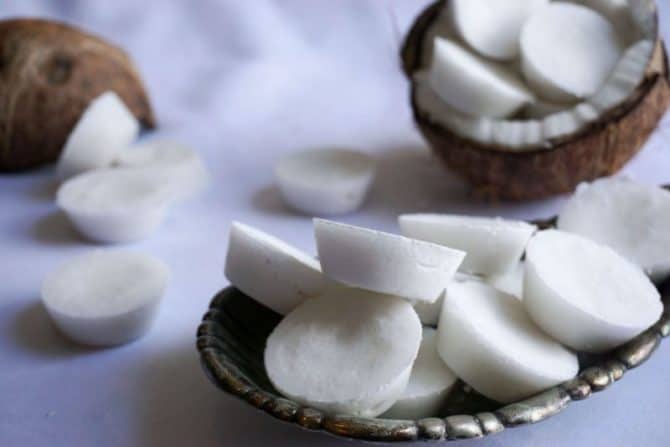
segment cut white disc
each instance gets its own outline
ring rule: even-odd
[[[642,268],[656,280],[662,280],[670,271],[670,231],[667,226],[670,219],[670,192],[654,186],[642,185],[625,178],[608,178],[598,180],[589,184],[581,184],[562,210],[557,221],[559,229],[582,235],[595,241],[609,246],[626,258]]]
[[[81,174],[63,183],[57,193],[57,204],[81,234],[92,241],[107,243],[119,243],[135,241],[148,236],[155,231],[163,221],[172,198],[170,192],[160,180],[152,176],[150,172],[142,169],[102,169]]]
[[[532,15],[523,28],[521,35],[522,70],[526,78],[537,94],[545,99],[559,103],[572,103],[593,95],[603,84],[621,56],[623,49],[622,43],[614,28],[606,18],[585,6],[559,2],[552,2]]]
[[[118,152],[129,146],[137,137],[140,127],[139,123],[115,92],[109,91],[99,96],[90,103],[69,135],[61,154],[57,166],[57,175],[61,180],[65,180],[73,176],[89,170],[105,168],[111,165]]]
[[[437,352],[436,341],[437,330],[430,328],[424,328],[422,340],[417,357],[414,363],[407,387],[398,400],[382,417],[389,419],[401,419],[416,420],[431,417],[438,417],[440,410],[458,378],[446,365]]]
[[[439,324],[437,345],[439,354],[453,372],[480,393],[489,398],[504,403],[511,402],[526,398],[574,377],[578,371],[577,356],[549,337],[531,321],[519,300],[481,282],[454,282],[448,289]]]
[[[232,284],[253,299],[281,314],[287,314],[306,299],[322,294],[325,290],[327,282],[316,259],[280,240],[255,228],[233,221],[230,233],[225,269],[225,275]]]
[[[429,83],[437,95],[446,103],[457,111],[470,116],[500,118],[507,117],[513,114],[525,104],[534,101],[534,96],[517,75],[506,66],[489,61],[469,52],[458,44],[450,40],[438,37],[434,40],[434,50],[429,75]]]
[[[341,289],[304,302],[284,318],[268,338],[265,351],[265,366],[271,382],[284,395],[303,404],[334,414],[341,413],[365,417],[374,417],[386,411],[401,395],[407,385],[412,367],[420,346],[422,329],[418,318],[409,303],[401,299],[353,289]]]
[[[76,342],[88,345],[105,346],[124,344],[140,337],[150,328],[156,314],[170,276],[169,269],[163,262],[149,255],[119,251],[94,251],[69,261],[48,275],[42,286],[42,301],[55,325],[67,336]]]
[[[539,233],[532,238],[526,251],[524,295],[523,303],[534,321],[546,332],[564,344],[580,351],[593,352],[603,352],[627,342],[656,322],[664,309],[658,291],[640,269],[608,247],[574,234],[556,230],[547,230]]]
[[[152,174],[157,178],[164,179],[165,184],[172,189],[176,200],[186,200],[196,195],[207,187],[210,180],[209,174],[202,160],[196,152],[188,146],[172,141],[153,140],[132,146],[120,152],[116,158],[116,164],[121,167],[144,168],[152,170]]]
[[[374,177],[375,163],[371,156],[361,152],[341,149],[329,149],[298,152],[282,158],[275,168],[275,178],[283,199],[292,208],[310,215],[334,215],[350,213],[360,208],[364,201]]]
[[[418,301],[433,302],[437,300],[453,277],[465,255],[464,252],[439,245],[382,232],[315,218],[314,223],[319,257],[324,274],[330,278],[350,286]]]
[[[399,224],[403,235],[413,238],[423,240],[461,250],[467,253],[465,259],[461,265],[460,270],[469,273],[485,275],[491,275],[504,273],[510,270],[519,262],[528,241],[536,230],[536,226],[520,221],[505,220],[500,218],[491,218],[453,215],[427,214],[409,214],[399,216]]]
[[[448,3],[453,25],[465,42],[485,57],[507,61],[515,60],[519,54],[519,37],[524,23],[534,11],[547,4],[550,0],[508,0],[502,1],[480,0],[450,0]]]

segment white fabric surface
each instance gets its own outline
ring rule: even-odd
[[[170,264],[174,276],[156,325],[147,337],[129,346],[106,350],[87,350],[67,342],[53,328],[39,302],[39,288],[46,273],[65,260],[92,247],[73,232],[53,205],[53,169],[0,177],[0,446],[123,446],[344,445],[342,441],[285,425],[216,390],[202,374],[194,347],[196,328],[212,294],[227,284],[221,273],[231,219],[255,225],[314,253],[310,219],[287,212],[271,187],[273,162],[283,153],[307,147],[351,146],[379,154],[382,170],[365,210],[341,220],[397,232],[396,214],[422,210],[530,217],[553,215],[561,199],[520,205],[492,206],[468,200],[463,185],[432,159],[412,125],[405,81],[398,68],[397,54],[399,37],[426,1],[203,0],[198,2],[149,0],[86,1],[12,0],[0,3],[0,16],[33,15],[57,17],[82,25],[126,47],[135,58],[147,82],[162,126],[160,134],[181,139],[199,148],[213,173],[213,186],[200,199],[175,211],[157,235],[130,248],[154,253]],[[662,446],[670,444],[668,421],[670,343],[665,342],[651,361],[608,390],[539,425],[515,429],[469,445],[561,446]],[[644,183],[670,182],[669,130],[661,130],[626,170]],[[670,27],[668,3],[661,1],[666,35]]]

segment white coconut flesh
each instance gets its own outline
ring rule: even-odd
[[[138,253],[119,251],[94,251],[70,260],[47,276],[42,287],[42,299],[45,307],[56,326],[69,338],[81,344],[101,346],[119,345],[139,338],[150,328],[169,280],[169,268],[161,261],[151,256]]]
[[[629,260],[640,267],[655,280],[663,280],[670,271],[670,234],[667,230],[667,223],[670,219],[670,192],[659,187],[643,185],[624,178],[607,178],[597,180],[591,184],[582,183],[560,212],[558,222],[559,229],[578,234],[610,247]]]
[[[524,26],[520,38],[522,65],[523,73],[530,84],[541,97],[559,103],[571,102],[591,96],[601,87],[615,66],[622,53],[622,43],[613,26],[607,19],[591,9],[581,5],[557,2],[549,4],[531,16]]]
[[[627,101],[640,86],[653,53],[657,32],[655,21],[650,15],[649,8],[640,3],[623,4],[620,0],[587,0],[576,8],[592,7],[591,15],[599,16],[598,12],[611,19],[617,15],[633,27],[624,33],[617,24],[615,37],[619,39],[618,55],[608,73],[601,70],[591,70],[591,65],[587,65],[587,76],[605,76],[593,92],[582,98],[572,95],[558,95],[560,100],[543,98],[541,88],[536,92],[535,101],[525,103],[519,111],[510,116],[498,117],[481,114],[476,116],[471,114],[479,103],[476,95],[469,105],[457,107],[459,96],[454,96],[451,100],[437,93],[432,84],[431,70],[434,58],[427,50],[435,50],[434,39],[445,36],[452,40],[455,32],[450,10],[444,10],[429,27],[424,35],[422,64],[412,77],[414,87],[413,98],[415,105],[424,117],[460,136],[484,145],[499,147],[516,152],[552,148],[555,144],[576,134]],[[504,65],[505,71],[512,71],[520,78],[522,63],[516,60]],[[459,67],[455,73],[442,72],[442,76],[453,83],[462,77],[463,70]],[[533,16],[541,14],[545,8],[576,7],[568,3],[552,3],[547,6],[538,8]],[[554,53],[553,47],[544,46],[542,57],[552,58]],[[586,48],[596,45],[598,41],[592,39],[578,46]],[[570,77],[575,63],[564,64]],[[572,41],[586,36],[579,33],[572,33]],[[600,23],[609,24],[605,18],[600,17]],[[539,87],[532,82],[530,87]],[[479,23],[475,22],[473,26],[478,27]]]
[[[402,394],[406,387],[421,341],[422,326],[411,305],[403,299],[352,289],[341,289],[304,302],[284,318],[268,338],[265,351],[265,366],[271,382],[284,395],[296,401],[333,414],[342,413],[365,417],[374,417],[386,411]]]
[[[426,326],[437,326],[441,312],[442,305],[444,301],[445,293],[444,291],[434,303],[422,302],[418,302],[414,303],[414,308],[422,324]],[[482,280],[479,277],[459,272],[454,275],[453,281],[473,281]]]
[[[116,93],[109,91],[99,96],[90,103],[68,137],[57,164],[57,174],[60,179],[64,180],[86,171],[110,166],[118,153],[130,145],[137,137],[140,127],[139,123]]]
[[[317,260],[307,254],[277,238],[247,225],[234,221],[230,231],[225,268],[225,276],[234,286],[250,297],[273,310],[283,315],[291,311],[306,299],[320,295],[325,291],[327,283]]]
[[[437,300],[453,277],[465,256],[465,252],[440,245],[396,235],[316,218],[314,222],[318,254],[324,274],[328,277],[349,286],[402,297],[412,300],[432,303]]]
[[[474,274],[487,275],[501,274],[511,270],[519,262],[528,241],[536,230],[536,226],[520,221],[507,220],[500,218],[493,218],[438,214],[409,214],[399,216],[399,224],[403,235],[461,250],[468,253],[460,267],[461,271]]]
[[[519,39],[522,27],[531,14],[539,8],[549,3],[549,0],[511,0],[501,1],[479,0],[450,0],[448,4],[452,22],[459,34],[467,44],[482,55],[493,59],[507,61],[514,60],[519,54]]]
[[[464,114],[478,117],[482,116],[498,118],[510,116],[520,109],[523,105],[534,100],[534,96],[517,75],[507,67],[484,59],[472,53],[454,41],[448,39],[437,37],[434,42],[432,63],[430,68],[429,77],[430,86],[441,99],[456,110]]]
[[[153,177],[148,171],[131,169],[100,169],[79,175],[63,183],[58,190],[56,201],[58,206],[81,234],[92,241],[106,243],[120,243],[136,241],[152,234],[162,223],[173,197],[162,181]]]
[[[484,278],[484,281],[499,290],[520,299],[523,297],[523,287],[525,266],[523,262],[518,262],[510,271],[500,274],[492,275]]]
[[[119,153],[114,161],[116,165],[122,167],[143,168],[150,169],[154,177],[164,179],[165,184],[172,189],[176,200],[185,200],[193,197],[206,188],[210,180],[209,174],[201,158],[192,148],[177,142],[165,140],[154,140],[131,146]]]
[[[281,195],[288,206],[306,214],[324,216],[350,213],[360,208],[364,201],[374,177],[375,161],[371,156],[361,152],[342,149],[324,149],[299,152],[283,157],[275,167],[275,179]]]
[[[596,353],[607,351],[632,339],[657,321],[663,309],[658,291],[640,269],[608,247],[574,234],[557,230],[548,230],[537,233],[531,240],[526,250],[524,294],[523,301],[532,319],[547,333],[564,344],[576,350]]]
[[[578,373],[578,361],[573,353],[552,339],[531,321],[519,300],[479,281],[463,283],[453,283],[448,289],[439,324],[437,345],[439,354],[451,370],[464,381],[486,397],[504,403],[517,401],[573,378]]]
[[[400,419],[415,420],[438,416],[443,405],[449,393],[459,378],[446,366],[438,354],[436,345],[437,331],[432,328],[424,328],[420,347],[406,388],[398,400],[382,417],[389,419]]]

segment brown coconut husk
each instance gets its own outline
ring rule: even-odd
[[[473,185],[476,193],[492,199],[518,200],[543,198],[561,193],[571,192],[580,182],[614,174],[641,149],[658,124],[670,104],[670,82],[667,57],[663,43],[659,38],[652,60],[647,69],[644,80],[628,100],[584,129],[568,137],[550,141],[552,147],[519,152],[500,146],[482,144],[460,136],[431,120],[428,115],[417,107],[413,84],[411,102],[416,124],[433,149],[448,167],[461,174]],[[424,34],[445,5],[446,0],[440,0],[430,5],[415,21],[404,43],[401,54],[404,70],[409,78],[420,67]]]
[[[45,20],[31,19],[0,20],[0,171],[13,171],[25,169],[56,161],[71,131],[90,101],[110,89],[118,94],[145,128],[155,127],[155,119],[141,79],[133,63],[125,52],[97,37],[65,24]]]

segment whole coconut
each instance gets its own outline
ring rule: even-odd
[[[45,20],[31,19],[0,20],[0,171],[17,171],[53,162],[58,158],[69,134],[90,101],[109,89],[118,94],[144,127],[151,128],[155,126],[154,116],[146,93],[139,75],[128,55],[122,50],[97,37],[65,24]]]

